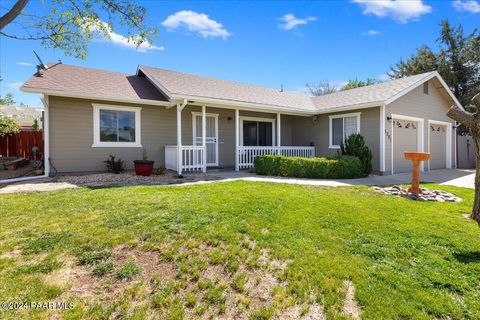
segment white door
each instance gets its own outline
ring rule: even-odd
[[[218,155],[218,115],[208,114],[206,116],[206,166],[219,166]],[[193,145],[202,145],[202,114],[194,114],[193,129]]]
[[[412,164],[410,160],[405,160],[404,155],[405,151],[418,151],[418,123],[414,121],[403,120],[399,120],[393,119],[393,169],[394,173],[410,172],[412,169]]]
[[[447,127],[443,125],[434,124],[430,124],[429,127],[430,150],[431,156],[429,162],[429,169],[432,170],[438,169],[442,169],[446,168],[447,164],[446,152],[447,148],[446,146],[447,142]]]

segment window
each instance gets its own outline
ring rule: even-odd
[[[94,140],[93,147],[141,147],[140,136],[140,112],[141,108],[99,105],[95,104],[94,107]]]
[[[423,83],[423,93],[428,95],[429,93],[429,86],[428,82],[424,82],[426,83]]]
[[[246,146],[274,146],[274,133],[275,135],[274,120],[272,119],[267,119],[251,117],[241,117],[241,145]]]
[[[354,113],[352,114],[348,114],[329,116],[329,148],[340,148],[341,143],[352,134],[360,132],[360,113]]]

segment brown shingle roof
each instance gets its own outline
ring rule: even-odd
[[[377,102],[382,103],[418,82],[432,75],[435,72],[430,72],[384,82],[377,84],[337,92],[322,96],[314,97],[311,98],[317,110],[323,111],[345,107],[373,103]]]
[[[140,69],[159,83],[171,94],[175,95],[190,96],[226,100],[237,102],[249,103],[275,107],[287,108],[293,111],[315,111],[314,105],[308,96],[300,93],[292,92],[283,92],[278,89],[274,89],[231,81],[211,78],[156,68],[145,66],[140,66]]]
[[[312,97],[301,93],[291,92],[281,92],[280,90],[236,82],[199,76],[140,65],[138,74],[134,75],[61,64],[56,64],[41,72],[41,76],[33,76],[22,86],[22,90],[33,92],[61,92],[91,97],[98,97],[136,101],[146,100],[167,101],[161,92],[154,87],[147,77],[164,89],[166,95],[191,99],[198,98],[217,99],[226,101],[259,105],[259,109],[284,109],[288,111],[312,114],[326,112],[332,112],[345,108],[369,105],[373,106],[381,104],[414,85],[419,84],[438,74],[434,72],[430,72],[359,88],[334,93],[317,97]]]
[[[162,94],[145,78],[140,76],[89,68],[80,67],[63,64],[50,64],[48,70],[40,70],[40,76],[35,75],[25,82],[21,89],[27,91],[47,92],[52,91],[62,93],[62,92],[84,96],[99,97],[109,97],[127,100],[153,100],[166,101]]]

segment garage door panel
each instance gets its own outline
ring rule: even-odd
[[[430,124],[429,129],[430,148],[429,148],[431,156],[429,162],[429,166],[430,170],[441,169],[446,168],[446,146],[447,130],[446,126],[442,125]]]
[[[418,124],[414,121],[397,120],[393,119],[393,167],[394,173],[411,172],[411,161],[405,160],[404,157],[404,151],[417,151],[418,143]]]

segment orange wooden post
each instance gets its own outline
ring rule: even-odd
[[[410,192],[418,196],[421,192],[421,190],[419,186],[420,180],[420,163],[429,159],[430,157],[430,153],[416,152],[409,151],[405,151],[404,156],[406,160],[411,160],[412,162],[412,178],[411,187],[407,190]]]

